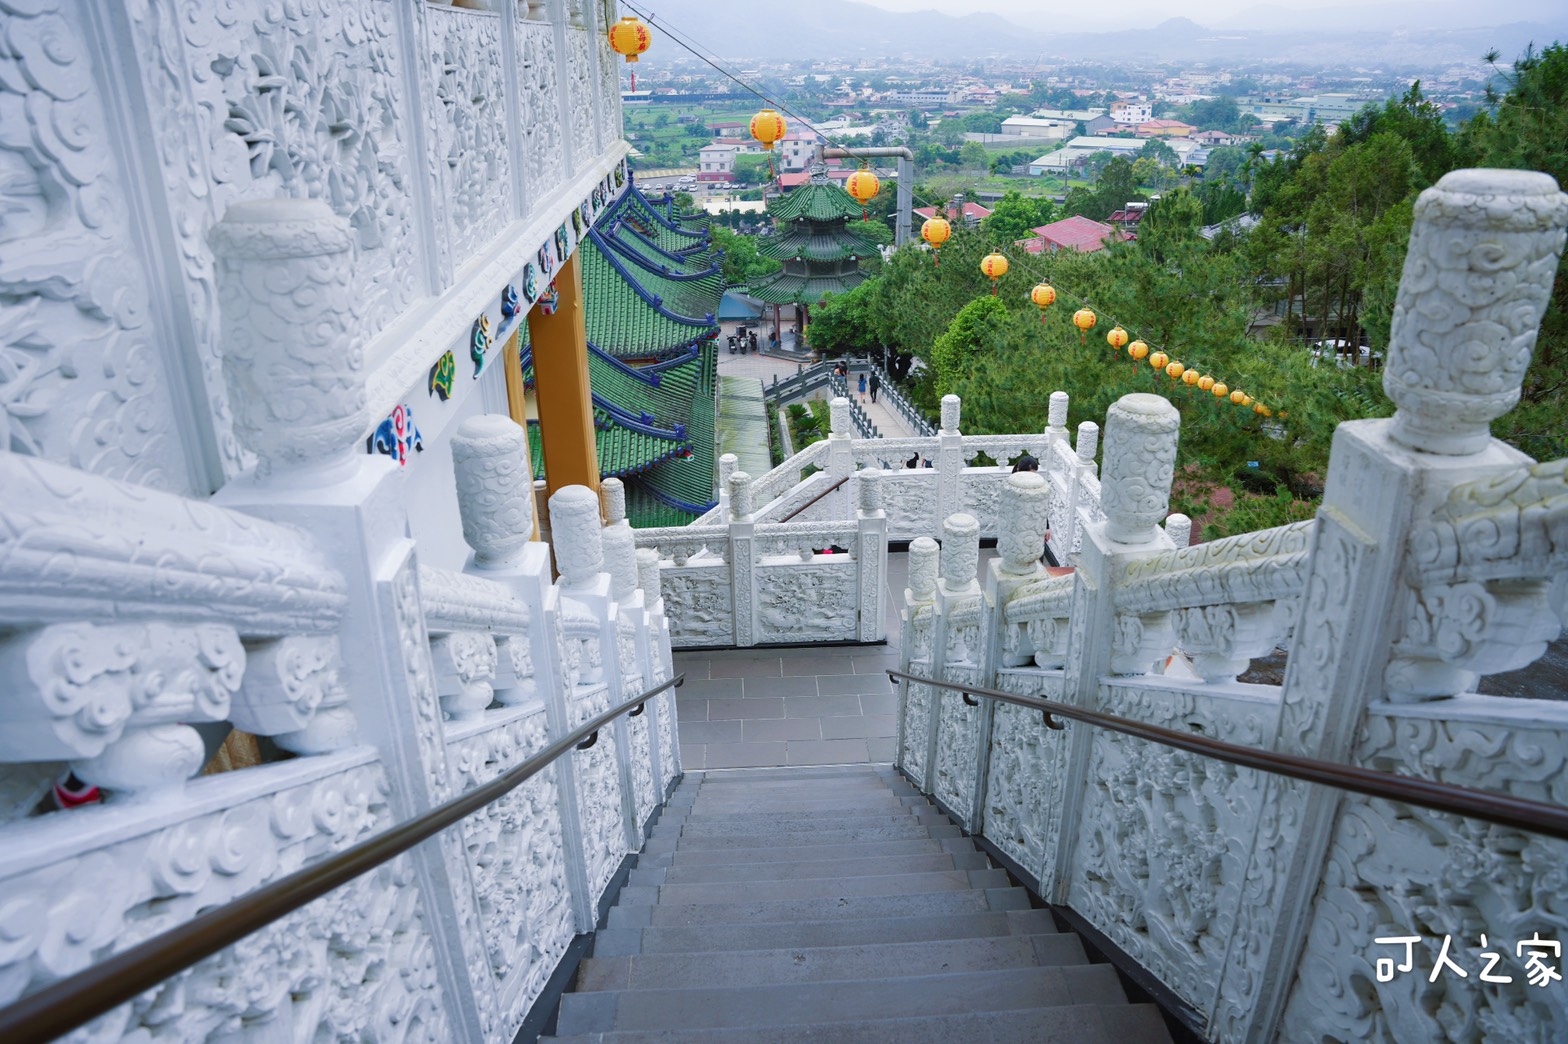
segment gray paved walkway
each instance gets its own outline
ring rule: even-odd
[[[719,395],[717,440],[719,454],[734,453],[738,459],[738,469],[754,477],[766,474],[772,467],[767,414],[764,401],[763,382],[757,378],[721,372],[719,378]]]
[[[908,578],[905,554],[888,556],[887,645],[824,646],[675,653],[675,670],[686,673],[687,682],[676,691],[679,737],[684,768],[695,769],[892,762],[896,732],[896,695],[884,671],[899,664],[897,604]]]

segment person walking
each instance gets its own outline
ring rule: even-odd
[[[868,386],[867,377],[865,373],[860,373],[858,381],[858,392],[863,404],[866,399]]]
[[[869,387],[870,401],[874,404],[876,403],[879,390],[881,386],[881,380],[879,375],[875,371],[870,375],[868,387]]]

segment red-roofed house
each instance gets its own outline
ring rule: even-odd
[[[1125,241],[1134,238],[1131,234],[1103,223],[1076,215],[1031,230],[1036,234],[1033,238],[1016,241],[1027,252],[1035,254],[1067,249],[1082,253],[1089,253],[1103,249],[1109,241]]]
[[[977,203],[967,201],[962,204],[962,218],[965,224],[970,227],[977,227],[982,220],[991,214],[991,210]],[[932,207],[914,209],[913,213],[923,220],[936,216],[936,208]],[[956,222],[959,218],[958,209],[948,203],[944,215],[948,220]]]

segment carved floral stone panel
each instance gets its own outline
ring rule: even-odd
[[[99,847],[84,839],[74,824],[71,857],[20,870],[0,882],[0,939],[0,1005],[84,967],[393,825],[382,766],[346,760],[333,774],[293,785]],[[437,974],[426,906],[407,854],[327,894],[296,913],[166,981],[94,1022],[78,1036],[94,1040],[209,1040],[272,1036],[288,1040],[391,1040],[440,1044],[452,1040]],[[249,773],[298,773],[291,765],[246,769]]]
[[[553,26],[539,21],[520,21],[516,26],[519,58],[519,91],[517,99],[523,136],[521,152],[528,198],[524,210],[529,214],[565,172],[564,137],[561,124],[560,91]],[[527,16],[523,6],[519,4],[519,18]]]
[[[1342,801],[1283,1023],[1304,1039],[1389,1040],[1462,1040],[1500,1044],[1545,1044],[1568,1038],[1568,1000],[1560,982],[1534,986],[1516,945],[1535,937],[1568,942],[1568,912],[1561,901],[1568,891],[1568,843],[1382,800],[1346,795]],[[1405,715],[1387,705],[1370,709],[1353,760],[1382,770],[1568,805],[1568,767],[1564,757],[1568,718],[1553,712],[1542,722],[1538,705],[1518,715],[1517,701],[1467,695],[1445,703],[1444,715]],[[1376,938],[1415,937],[1412,969],[1379,981],[1377,962],[1388,957],[1403,965],[1404,945],[1377,944]],[[1446,969],[1432,979],[1445,936],[1453,940],[1448,956],[1467,976]],[[1488,969],[1485,951],[1499,953],[1499,964]],[[1483,970],[1512,982],[1480,981]]]
[[[850,641],[857,638],[857,578],[855,565],[806,566],[794,564],[778,566],[758,566],[757,574],[759,642],[770,643],[817,640]]]
[[[433,119],[442,192],[441,207],[448,223],[454,260],[458,268],[504,229],[512,216],[510,144],[507,139],[500,20],[491,14],[433,5],[427,9],[428,29],[427,45],[438,106]]]
[[[663,601],[671,632],[671,643],[673,647],[720,645],[730,644],[734,634],[731,603],[732,599],[728,570],[708,569],[686,571],[666,569],[662,571]]]
[[[150,274],[135,249],[134,212],[106,110],[100,99],[90,44],[81,33],[74,4],[4,0],[0,5],[4,37],[0,45],[0,450],[42,457],[101,475],[176,492],[197,492],[175,424],[178,396],[159,345],[160,331],[152,313]],[[208,372],[210,387],[222,392],[214,359]]]
[[[1121,948],[1199,1011],[1208,1011],[1225,957],[1264,787],[1263,774],[1099,729],[1093,736],[1086,789],[1069,880],[1068,902]],[[1099,709],[1127,718],[1249,746],[1260,746],[1272,732],[1274,712],[1269,705],[1201,698],[1193,694],[1128,686],[1103,689]]]

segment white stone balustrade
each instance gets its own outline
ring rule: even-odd
[[[1227,741],[1568,804],[1568,704],[1475,695],[1477,676],[1528,665],[1562,629],[1568,596],[1568,461],[1538,464],[1488,437],[1487,424],[1515,402],[1568,226],[1568,199],[1541,175],[1473,170],[1448,175],[1419,201],[1384,382],[1399,409],[1393,419],[1344,423],[1335,437],[1323,507],[1315,520],[1190,546],[1192,520],[1167,513],[1179,418],[1161,397],[1127,396],[1106,417],[1102,476],[1093,473],[1098,427],[1082,423],[1074,451],[1065,445],[1066,401],[1052,397],[1043,466],[1052,529],[1079,528],[1073,574],[1014,582],[1034,513],[1002,489],[997,546],[978,641],[961,635],[970,609],[933,576],[932,547],[913,545],[903,616],[905,660],[919,673],[1040,696]],[[917,684],[902,687],[898,757],[909,776],[1027,869],[1047,899],[1070,907],[1198,1012],[1203,1036],[1226,1043],[1280,1039],[1430,1039],[1491,1033],[1501,1039],[1555,1039],[1564,1018],[1519,978],[1479,993],[1469,981],[1374,975],[1379,935],[1422,934],[1415,959],[1429,969],[1441,938],[1528,938],[1521,924],[1559,924],[1546,897],[1568,846],[1538,836],[1315,787],[1077,724],[1052,732],[1033,714],[1012,708],[966,708]],[[1283,685],[1240,684],[1236,675],[1280,646],[1289,651]]]

